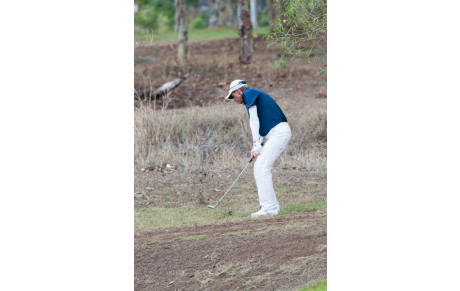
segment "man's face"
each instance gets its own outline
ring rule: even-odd
[[[243,103],[242,96],[243,93],[242,90],[238,89],[234,91],[233,91],[231,95],[232,95],[233,99],[240,104],[242,104]]]

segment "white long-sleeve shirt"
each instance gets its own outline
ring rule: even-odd
[[[258,116],[257,111],[257,107],[256,105],[249,107],[250,125],[250,126],[253,138],[253,149],[255,153],[259,154],[262,148],[261,144],[263,140],[263,138],[259,133],[260,125]]]

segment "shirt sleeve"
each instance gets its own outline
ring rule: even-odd
[[[258,142],[260,145],[261,141],[262,143],[263,137],[261,137],[259,133],[260,125],[258,116],[257,111],[257,106],[255,105],[249,108],[250,126],[253,138],[253,143],[254,143]]]

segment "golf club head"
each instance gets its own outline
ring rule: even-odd
[[[216,207],[212,205],[208,205],[208,208],[214,209]]]

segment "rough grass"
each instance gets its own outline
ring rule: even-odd
[[[202,167],[225,168],[237,168],[241,165],[242,161],[247,159],[252,140],[246,111],[244,107],[228,102],[207,107],[198,108],[194,107],[172,110],[155,110],[149,105],[140,104],[135,107],[134,122],[135,143],[134,148],[134,156],[135,166],[137,170],[148,167],[165,166],[169,164],[185,170]],[[327,123],[327,117],[325,109],[314,109],[300,106],[296,111],[290,112],[288,121],[292,131],[292,138],[286,150],[282,155],[280,159],[281,164],[294,164],[298,167],[304,167],[311,171],[320,172],[326,172],[326,157],[325,146],[318,146],[326,141]]]
[[[247,149],[250,145],[243,142],[248,140],[247,133],[248,129],[246,119],[243,112],[236,112],[227,105],[211,108],[189,108],[178,110],[154,111],[151,106],[142,106],[135,108],[135,166],[144,167],[160,165],[167,163],[187,169],[205,164],[231,165],[243,148]]]
[[[232,221],[236,221],[247,218],[251,211],[242,212],[232,211],[232,213],[228,212],[227,208],[223,208],[209,209],[205,206],[201,205],[202,206],[186,206],[178,208],[151,207],[143,209],[135,209],[134,214],[134,225],[136,231],[141,231],[157,229],[167,227],[171,227],[191,225],[202,225],[211,223]]]
[[[233,207],[231,212],[228,207],[209,209],[204,205],[189,205],[189,206],[169,208],[161,207],[152,207],[140,209],[135,207],[134,214],[134,224],[135,230],[140,232],[170,227],[211,224],[216,223],[235,222],[246,220],[253,210],[248,210],[236,211]],[[293,214],[304,212],[320,210],[326,209],[326,201],[323,201],[314,203],[302,205],[301,204],[281,206],[280,215]],[[266,229],[249,230],[248,233],[227,233],[228,236],[235,235],[251,234],[268,231],[279,230],[283,230],[280,228],[264,228]],[[282,228],[285,229],[298,226],[292,225]]]

